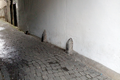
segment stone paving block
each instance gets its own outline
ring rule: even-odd
[[[2,74],[4,75],[4,79],[6,80],[10,80],[10,77],[8,72],[6,66],[2,66],[1,69]]]
[[[54,80],[61,80],[61,78],[59,77],[54,77]]]
[[[43,80],[43,79],[40,75],[39,77],[35,77],[35,80]]]
[[[86,77],[90,79],[91,78],[92,78],[90,75],[86,75]]]
[[[38,77],[43,75],[39,72],[36,73],[36,74]]]
[[[93,78],[92,80],[99,80],[97,78]]]
[[[47,74],[48,78],[54,78],[55,77],[54,74],[48,74],[48,76]]]
[[[86,80],[89,79],[85,76],[81,76],[80,79],[82,80]]]
[[[80,72],[80,74],[84,76],[86,74],[84,72]]]
[[[65,75],[65,78],[68,80],[72,78],[70,75]]]
[[[1,72],[0,73],[0,80],[4,80],[3,79]]]
[[[61,80],[65,80],[67,79],[63,76],[60,76]]]

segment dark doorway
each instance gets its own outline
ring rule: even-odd
[[[17,26],[17,15],[16,8],[16,4],[13,4],[13,8],[14,16],[14,25]]]
[[[10,10],[11,14],[11,24],[12,24],[16,26],[17,26],[17,12],[16,7],[16,3],[13,4],[13,0],[11,0]]]
[[[11,24],[15,24],[13,22],[13,0],[11,0],[10,6],[10,10],[11,20]]]

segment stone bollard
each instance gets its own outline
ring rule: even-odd
[[[71,37],[67,42],[66,45],[66,51],[68,54],[72,54],[73,52],[73,41]]]
[[[40,41],[44,42],[47,42],[47,36],[46,31],[45,29],[42,35],[42,40]]]

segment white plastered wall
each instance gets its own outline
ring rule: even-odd
[[[45,29],[47,32],[47,36],[48,42],[49,42],[58,46],[62,48],[65,48],[66,43],[69,38],[73,38],[74,42],[74,50],[83,55],[102,64],[118,73],[120,73],[120,0],[33,0],[20,0],[19,3],[19,27],[24,31],[28,30],[30,33],[39,36],[40,38],[42,34]]]

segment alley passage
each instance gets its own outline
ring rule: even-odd
[[[3,21],[0,21],[0,80],[110,80],[102,74],[88,67],[84,64],[80,62],[76,61],[73,60],[71,56],[67,55],[64,50],[62,50],[48,43],[42,43],[40,39],[34,37],[29,35],[25,35],[24,33],[12,27],[13,26]]]

